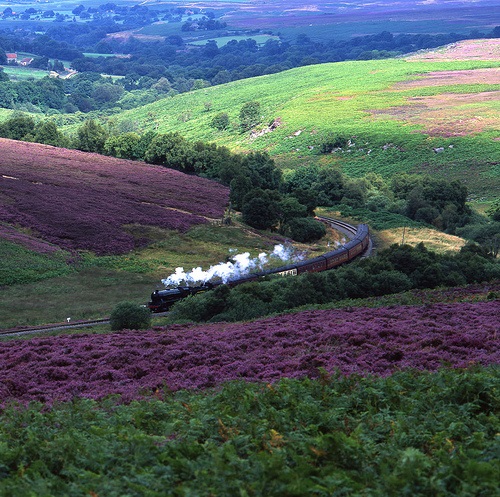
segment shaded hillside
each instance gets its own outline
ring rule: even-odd
[[[22,234],[14,233],[4,225],[0,235],[33,249],[33,237],[22,236],[28,230],[29,234],[67,250],[89,250],[99,254],[114,254],[125,253],[148,242],[142,230],[134,230],[134,226],[154,226],[184,232],[194,225],[206,223],[211,219],[221,218],[228,200],[228,189],[214,182],[162,167],[37,144],[0,139],[0,222],[19,228]]]

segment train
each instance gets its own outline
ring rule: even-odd
[[[359,224],[353,238],[343,246],[334,250],[315,257],[280,267],[249,274],[243,277],[225,282],[207,282],[198,286],[181,286],[171,289],[157,290],[153,292],[147,306],[151,311],[155,313],[168,311],[176,302],[189,296],[208,291],[220,285],[225,284],[231,287],[248,282],[257,281],[264,277],[272,275],[285,276],[296,276],[304,273],[325,271],[349,262],[356,258],[365,252],[369,244],[369,227],[365,224]]]

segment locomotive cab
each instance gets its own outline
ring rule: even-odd
[[[154,291],[151,295],[151,299],[148,303],[148,307],[151,311],[156,312],[161,312],[166,311],[176,302],[181,299],[190,294],[189,287],[178,287],[173,289],[159,290]]]

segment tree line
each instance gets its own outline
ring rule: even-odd
[[[60,60],[69,61],[72,68],[85,75],[69,80],[60,86],[47,83],[58,96],[50,99],[45,91],[36,88],[38,81],[15,83],[0,79],[0,106],[6,108],[20,108],[34,102],[33,110],[45,112],[50,109],[67,113],[81,111],[104,110],[116,106],[121,109],[144,105],[158,98],[251,77],[275,73],[297,67],[318,63],[386,58],[422,49],[435,47],[470,38],[500,36],[500,26],[487,33],[472,32],[468,35],[450,34],[394,34],[385,31],[375,35],[360,36],[347,40],[317,42],[304,35],[299,35],[293,43],[271,39],[260,47],[254,39],[234,40],[219,48],[215,41],[208,41],[204,47],[188,47],[180,35],[172,35],[159,42],[145,42],[132,38],[126,41],[106,38],[107,34],[124,28],[110,18],[83,24],[49,26],[41,36],[35,29],[0,30],[0,64],[6,64],[5,51],[20,51],[36,54],[31,66],[62,71]],[[110,54],[127,54],[127,57],[84,57],[83,52]],[[124,77],[116,81],[102,79],[101,74],[110,74]],[[27,89],[37,97],[31,101],[26,95]],[[125,92],[128,98],[116,105]]]
[[[376,258],[365,258],[335,270],[318,273],[308,273],[295,277],[271,277],[266,280],[239,285],[231,289],[226,285],[219,286],[209,292],[184,299],[174,305],[170,319],[176,321],[216,322],[221,321],[244,321],[276,313],[280,313],[305,305],[319,305],[347,299],[353,299],[387,295],[415,289],[430,289],[440,287],[460,286],[477,282],[490,281],[500,278],[500,266],[486,250],[474,245],[466,245],[458,254],[452,255],[437,254],[426,249],[422,243],[414,247],[407,245],[394,245],[387,249],[378,253]]]
[[[240,212],[243,222],[257,229],[274,231],[299,242],[312,242],[325,235],[325,226],[314,219],[314,211],[319,206],[329,206],[351,215],[358,213],[362,220],[369,218],[371,213],[406,219],[405,224],[414,223],[427,225],[450,234],[462,236],[478,243],[495,258],[500,250],[500,203],[493,203],[486,216],[474,213],[467,204],[468,192],[464,184],[456,180],[452,181],[427,175],[397,174],[388,180],[373,172],[359,178],[346,177],[340,169],[332,166],[308,165],[283,172],[266,152],[233,153],[226,147],[200,141],[191,142],[178,133],[163,133],[149,132],[141,134],[110,129],[91,119],[85,121],[71,138],[63,134],[52,120],[36,122],[29,115],[17,114],[0,124],[0,137],[28,141],[98,153],[124,159],[141,160],[212,179],[230,187],[231,208]],[[329,133],[317,147],[319,153],[330,150],[331,146],[348,146],[347,138]],[[241,126],[245,126],[247,110],[256,107],[247,103],[241,106]]]

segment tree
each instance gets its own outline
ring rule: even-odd
[[[230,200],[233,206],[237,210],[241,210],[243,203],[244,198],[252,188],[252,184],[249,178],[243,174],[239,174],[231,180],[230,185]]]
[[[0,136],[11,139],[18,140],[22,140],[32,133],[35,127],[35,121],[30,117],[22,114],[18,114],[0,124]]]
[[[281,184],[282,176],[281,169],[277,168],[274,161],[267,152],[251,152],[243,157],[242,162],[242,168],[248,169],[248,174],[253,186],[257,188],[272,190],[278,190]]]
[[[295,197],[291,196],[285,196],[279,203],[279,209],[280,223],[284,225],[293,219],[298,218],[305,218],[307,215],[307,210],[306,206],[302,205]]]
[[[107,132],[101,125],[92,119],[85,121],[83,125],[77,130],[76,148],[83,151],[100,153],[104,153],[104,147],[107,137]]]
[[[325,136],[320,144],[320,153],[325,154],[333,152],[336,149],[345,147],[348,143],[349,139],[348,137],[342,134],[330,132]]]
[[[245,223],[257,229],[265,230],[275,228],[279,220],[279,193],[267,190],[253,189],[244,198],[242,209],[242,218]]]
[[[51,145],[59,147],[65,147],[69,145],[69,141],[58,129],[56,125],[53,121],[45,121],[38,124],[35,129],[34,140],[35,142],[40,143]]]
[[[240,126],[243,131],[247,131],[256,125],[261,122],[260,112],[260,103],[256,101],[252,101],[244,104],[240,110],[239,116],[240,122]]]
[[[110,325],[112,330],[131,329],[145,329],[149,327],[151,323],[151,312],[147,308],[132,302],[125,301],[118,304],[116,306],[113,310],[110,317]]]
[[[490,206],[486,211],[486,214],[491,217],[494,221],[500,221],[500,198],[496,198]]]
[[[104,150],[107,155],[109,155],[120,158],[129,159],[136,159],[140,158],[138,147],[140,140],[140,138],[138,134],[134,132],[129,132],[109,137],[104,144]]]
[[[145,153],[145,160],[150,163],[165,165],[165,166],[192,172],[194,169],[193,158],[194,160],[192,149],[186,139],[176,131],[175,133],[160,134],[154,137],[151,142]]]
[[[97,103],[102,105],[106,104],[111,105],[115,103],[119,100],[122,95],[124,91],[122,86],[114,84],[108,83],[104,83],[95,87],[92,93],[92,97]]]
[[[210,126],[221,131],[226,129],[229,127],[230,123],[229,117],[227,113],[223,112],[220,112],[212,118],[211,123],[210,121]]]
[[[303,218],[295,218],[290,220],[284,227],[284,233],[289,236],[294,240],[304,243],[318,240],[326,234],[326,229],[324,224],[311,218],[301,217]]]

